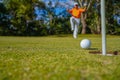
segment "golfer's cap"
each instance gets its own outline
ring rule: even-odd
[[[75,1],[74,6],[78,5],[77,1],[76,3]]]

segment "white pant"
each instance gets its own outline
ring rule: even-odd
[[[73,32],[73,37],[76,38],[77,38],[78,30],[78,29],[80,22],[80,18],[76,18],[72,16],[71,18],[70,16],[71,29]]]

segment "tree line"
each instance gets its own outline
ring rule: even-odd
[[[55,16],[56,15],[47,8],[46,7],[44,3],[38,0],[4,0],[4,2],[2,3],[0,3],[0,35],[6,35],[23,36],[41,36],[48,35],[65,34],[70,34],[71,32],[69,18],[71,16],[63,17],[59,18]],[[101,21],[100,4],[100,0],[76,0],[74,1],[78,2],[81,7],[85,6],[84,5],[85,2],[86,4],[87,10],[81,16],[81,23],[79,33],[82,34],[101,34]],[[120,33],[120,26],[118,23],[117,25],[117,20],[115,19],[114,18],[115,15],[120,16],[119,12],[120,6],[120,5],[119,1],[116,0],[116,2],[113,0],[106,0],[106,33],[109,34],[115,34],[119,35]],[[35,20],[36,15],[34,13],[34,7],[37,5],[39,7],[48,11],[48,16],[50,19],[48,23],[46,23],[42,20]]]

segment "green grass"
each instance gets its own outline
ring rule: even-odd
[[[0,80],[120,80],[120,55],[108,56],[89,54],[89,51],[100,50],[101,52],[101,36],[99,35],[79,35],[78,39],[74,39],[73,40],[72,35],[58,35],[60,36],[56,36],[36,37],[9,37],[1,36],[0,39]],[[120,37],[118,36],[112,36],[108,35],[107,38],[107,51],[120,51]],[[92,44],[91,49],[89,50],[82,49],[79,44],[82,39],[85,39],[83,38],[87,38],[91,40]]]

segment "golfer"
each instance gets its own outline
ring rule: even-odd
[[[72,8],[73,9],[67,10],[72,16],[70,18],[71,29],[73,32],[73,37],[76,38],[77,38],[78,31],[78,27],[80,23],[80,17],[82,12],[85,12],[86,8],[82,9],[84,8],[79,8],[78,5],[78,3],[74,3],[74,7]]]

